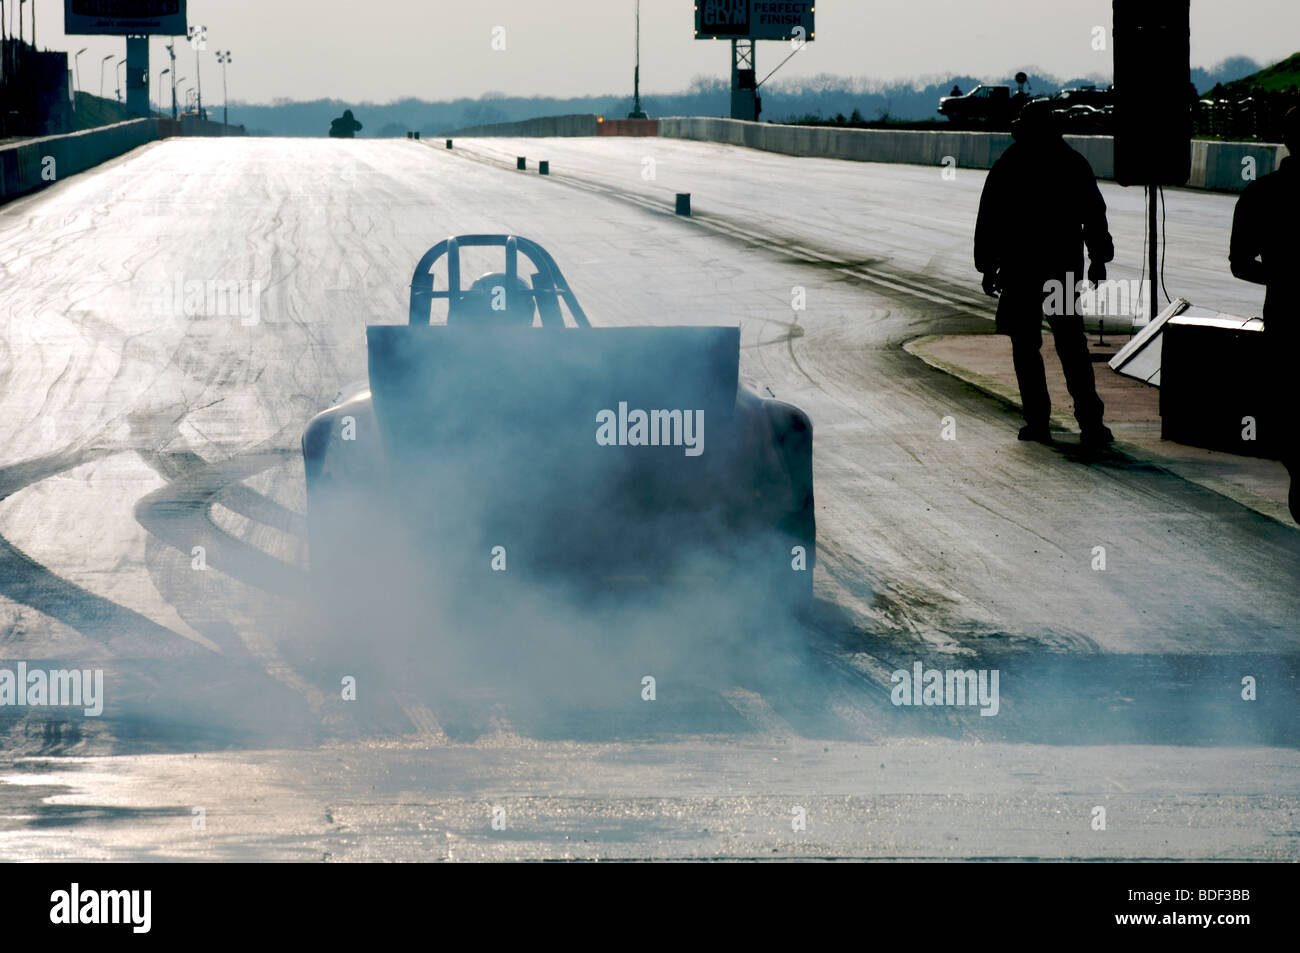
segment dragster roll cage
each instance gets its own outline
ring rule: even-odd
[[[518,256],[522,253],[537,270],[532,285],[543,327],[565,327],[559,303],[562,299],[579,327],[591,327],[590,323],[563,275],[549,252],[532,240],[505,234],[479,234],[448,238],[429,249],[417,263],[412,279],[408,324],[431,323],[433,301],[440,298],[449,300],[449,315],[466,296],[461,286],[460,249],[466,247],[504,247],[506,255],[506,276],[509,281],[518,280]],[[448,290],[435,290],[432,268],[445,254],[447,258]]]

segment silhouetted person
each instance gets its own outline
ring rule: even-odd
[[[1279,426],[1279,450],[1291,476],[1290,507],[1293,517],[1300,523],[1300,488],[1296,478],[1300,468],[1300,433],[1295,419],[1300,410],[1295,381],[1300,351],[1300,320],[1295,302],[1295,272],[1300,263],[1300,168],[1295,155],[1300,154],[1300,106],[1288,110],[1283,120],[1283,140],[1290,153],[1277,170],[1249,184],[1240,197],[1235,210],[1230,245],[1231,273],[1240,279],[1267,286],[1263,311],[1264,333],[1271,366],[1266,369],[1269,399],[1268,418]]]
[[[1010,336],[1026,424],[1019,432],[1020,439],[1050,442],[1050,401],[1042,355],[1042,321],[1046,313],[1086,447],[1099,448],[1114,438],[1102,422],[1104,405],[1098,396],[1076,290],[1083,279],[1085,244],[1092,263],[1086,277],[1095,283],[1106,279],[1105,264],[1115,257],[1103,199],[1088,161],[1064,142],[1050,102],[1034,101],[1025,105],[1011,129],[1015,140],[989,172],[982,194],[975,234],[975,266],[983,275],[983,291],[999,298],[996,331]]]
[[[355,119],[351,110],[346,110],[341,118],[331,120],[330,137],[341,138],[354,138],[356,132],[363,128],[362,124]]]
[[[963,95],[959,85],[955,84],[954,85],[950,93],[950,96],[959,97]]]

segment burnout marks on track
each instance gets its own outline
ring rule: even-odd
[[[303,518],[239,483],[261,471],[287,463],[293,451],[273,450],[238,456],[218,463],[207,463],[192,453],[159,455],[154,466],[165,475],[172,474],[167,485],[145,496],[135,505],[136,518],[152,535],[184,556],[187,565],[192,561],[194,547],[203,546],[205,563],[242,583],[296,601],[307,597],[306,575],[303,570],[274,557],[223,531],[212,520],[210,508],[219,499],[224,506],[254,521],[279,526],[289,532],[303,533]]]
[[[116,654],[156,654],[161,650],[162,656],[189,657],[201,650],[161,625],[127,607],[86,590],[30,558],[7,540],[0,537],[0,594],[18,604],[32,608],[74,629],[86,637],[101,643]],[[114,452],[103,447],[62,451],[0,468],[0,500],[58,474],[104,458]]]

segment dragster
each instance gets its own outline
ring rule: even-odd
[[[407,591],[481,592],[491,578],[492,599],[507,598],[506,580],[535,587],[562,586],[591,598],[684,586],[708,589],[746,602],[801,610],[811,601],[816,553],[811,421],[800,408],[740,385],[738,326],[593,327],[551,254],[534,241],[510,235],[463,235],[441,241],[425,253],[414,270],[406,323],[368,325],[368,385],[312,418],[303,436],[311,573],[324,599],[372,586],[368,599],[399,598]],[[501,248],[506,266],[463,286],[461,253],[468,248]],[[446,301],[446,323],[435,323],[435,303]]]

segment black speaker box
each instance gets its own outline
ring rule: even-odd
[[[1160,397],[1163,437],[1180,443],[1249,456],[1277,458],[1281,447],[1276,432],[1284,409],[1273,407],[1270,389],[1268,344],[1260,322],[1183,316],[1169,319],[1162,334]]]
[[[1114,114],[1115,175],[1121,185],[1183,185],[1191,172],[1190,147],[1195,92],[1190,81],[1190,0],[1113,0]]]

